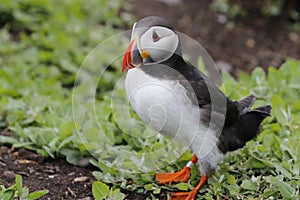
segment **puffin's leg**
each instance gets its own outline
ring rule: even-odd
[[[200,181],[196,187],[190,192],[179,192],[171,193],[171,197],[170,200],[195,200],[198,192],[201,188],[206,182],[208,179],[208,177],[206,176],[202,176]]]
[[[182,170],[174,173],[157,173],[156,176],[156,182],[162,184],[167,184],[171,182],[186,182],[190,176],[190,172],[193,165],[197,162],[198,159],[195,154],[193,157]]]

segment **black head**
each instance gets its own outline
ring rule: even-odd
[[[181,47],[178,35],[174,30],[172,26],[164,19],[160,17],[154,16],[150,16],[142,19],[135,23],[132,30],[131,41],[123,59],[122,68],[123,71],[131,68],[138,67],[142,65],[147,65],[160,64],[166,61],[171,58],[174,54],[181,55]]]

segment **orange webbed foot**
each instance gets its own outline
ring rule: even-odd
[[[180,171],[172,173],[157,173],[156,176],[156,182],[160,184],[168,184],[172,182],[185,182],[189,179],[190,175],[190,173],[192,166],[196,163],[198,159],[197,159],[196,155],[194,155],[191,161],[189,161],[187,165]]]
[[[189,179],[190,175],[190,173],[191,169],[186,166],[182,169],[182,170],[177,172],[171,173],[157,173],[156,176],[156,182],[160,184],[167,184],[173,182],[185,182]]]
[[[177,192],[175,193],[171,193],[171,195],[170,200],[195,200],[195,198],[197,194],[197,191],[196,193],[188,192]]]

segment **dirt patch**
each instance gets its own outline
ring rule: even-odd
[[[41,156],[24,149],[15,149],[4,146],[0,146],[0,175],[1,173],[0,184],[1,184],[7,187],[15,183],[15,174],[19,174],[22,175],[23,181],[23,186],[28,187],[31,192],[37,190],[48,189],[49,193],[40,199],[48,200],[53,199],[86,199],[84,200],[92,199],[92,185],[94,178],[92,174],[92,170],[84,168],[73,166],[67,163],[62,159],[54,159],[56,160],[45,159]]]
[[[233,75],[237,76],[241,70],[251,72],[256,66],[260,66],[267,71],[268,67],[271,66],[278,68],[284,61],[288,57],[300,59],[300,37],[299,33],[288,30],[288,26],[289,20],[285,14],[278,17],[268,18],[264,17],[258,13],[250,13],[248,17],[236,19],[232,28],[228,28],[225,22],[228,22],[225,16],[214,12],[210,9],[209,5],[211,1],[207,0],[185,0],[179,1],[161,0],[157,1],[135,0],[132,4],[130,11],[139,18],[151,15],[155,15],[163,17],[169,21],[179,31],[188,35],[199,42],[208,52],[214,60],[218,62],[221,68],[226,67]]]
[[[91,167],[85,168],[71,165],[63,159],[58,158],[54,160],[52,159],[46,159],[40,155],[25,149],[17,149],[6,146],[0,146],[0,185],[4,185],[5,187],[9,187],[15,183],[15,175],[18,174],[22,176],[24,186],[28,188],[30,192],[46,189],[50,192],[41,198],[41,200],[89,200],[93,199],[92,188],[92,183],[96,180],[92,173],[96,168]],[[125,200],[145,200],[148,196],[151,200],[151,194],[141,194],[122,189],[122,192],[126,195]],[[164,191],[155,197],[162,200],[166,200],[168,191]]]

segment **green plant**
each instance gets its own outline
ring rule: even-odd
[[[76,73],[85,57],[96,45],[116,32],[114,27],[122,26],[123,22],[116,16],[122,4],[119,0],[109,1],[100,0],[87,2],[82,0],[76,0],[71,2],[51,1],[38,2],[34,1],[4,1],[0,8],[0,16],[9,16],[1,18],[3,27],[0,31],[0,40],[1,44],[0,51],[0,84],[0,100],[1,104],[0,113],[0,122],[1,129],[6,128],[16,133],[18,140],[0,135],[0,142],[12,144],[16,147],[24,147],[35,151],[46,156],[54,157],[58,154],[66,156],[68,161],[74,164],[88,152],[76,135],[76,129],[72,114],[72,89],[75,84],[80,84],[75,82]],[[111,89],[113,82],[118,79],[115,75],[115,66],[110,66],[111,70],[106,73],[99,84],[98,92],[100,100],[106,91]],[[96,59],[93,64],[101,69],[106,67],[110,60],[108,54],[103,53],[99,56],[100,62]],[[112,44],[105,50],[121,54],[120,44]]]
[[[199,169],[193,168],[190,182],[164,186],[153,183],[154,171],[174,171],[182,168],[191,157],[191,153],[164,137],[159,136],[143,124],[130,109],[124,109],[124,105],[128,105],[120,79],[121,75],[120,69],[121,63],[120,59],[111,60],[125,51],[125,39],[115,40],[105,40],[120,31],[117,27],[123,26],[122,21],[117,16],[123,2],[117,0],[109,1],[100,0],[96,1],[77,0],[73,1],[47,1],[37,2],[32,0],[23,2],[19,1],[4,1],[0,6],[1,23],[0,39],[0,129],[7,129],[15,133],[15,138],[0,135],[0,144],[10,144],[16,147],[28,148],[48,157],[65,156],[68,162],[78,164],[80,158],[94,156],[91,162],[100,169],[93,173],[100,182],[94,182],[93,192],[96,198],[117,196],[122,199],[120,188],[140,193],[149,193],[154,196],[165,190],[189,190],[198,182]],[[253,92],[258,98],[255,106],[271,103],[273,107],[272,116],[266,120],[262,127],[262,133],[255,140],[248,143],[246,147],[228,156],[220,165],[220,170],[209,180],[209,184],[201,190],[198,199],[236,199],[240,198],[257,199],[277,198],[286,199],[293,198],[299,194],[299,145],[300,141],[299,124],[300,103],[299,99],[300,77],[299,61],[288,59],[279,70],[270,67],[267,77],[260,67],[255,69],[251,76],[243,73],[237,82],[227,72],[222,73],[224,84],[222,88],[234,100]],[[84,79],[76,79],[77,70],[84,68]],[[96,75],[100,70],[106,70],[100,80]],[[105,49],[94,48],[100,42],[105,45]],[[88,81],[96,81],[96,85],[90,86]],[[5,189],[5,194],[11,194],[13,190]],[[75,121],[73,115],[75,111],[79,113]],[[93,48],[94,50],[87,59],[85,57]],[[83,101],[72,102],[78,97]],[[94,97],[85,91],[92,91]]]
[[[22,176],[18,175],[16,175],[15,182],[16,183],[8,188],[3,187],[5,186],[0,185],[0,199],[3,200],[12,200],[16,198],[20,199],[21,200],[32,200],[37,199],[45,195],[50,191],[46,190],[42,190],[33,192],[29,192],[28,188],[22,186]]]
[[[100,181],[95,181],[92,186],[92,191],[95,199],[98,200],[122,200],[126,197],[125,196],[124,194],[120,192],[120,189],[115,189],[113,190],[109,188],[106,184]]]

